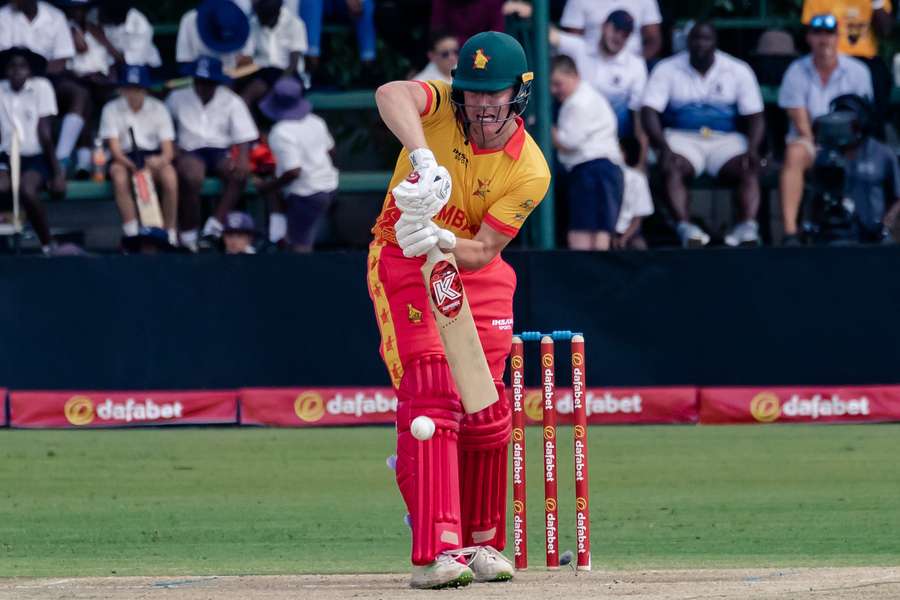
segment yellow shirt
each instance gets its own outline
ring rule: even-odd
[[[804,24],[808,24],[812,17],[818,14],[831,13],[838,19],[839,51],[852,56],[870,58],[876,56],[878,52],[878,40],[871,28],[872,11],[871,0],[804,0],[802,16],[801,20]],[[891,0],[886,0],[884,7],[889,13],[892,9]]]
[[[472,140],[467,143],[452,107],[450,83],[436,81],[420,82],[428,97],[422,120],[426,140],[438,163],[450,172],[452,183],[452,192],[449,202],[434,219],[435,223],[454,232],[459,238],[470,239],[476,235],[483,223],[508,237],[515,237],[527,217],[542,200],[549,186],[550,172],[541,150],[527,132],[521,119],[515,119],[516,131],[502,149],[486,150],[478,148]],[[396,243],[393,225],[401,214],[388,190],[381,213],[372,230],[376,241]],[[405,147],[399,155],[389,189],[401,183],[412,171]]]

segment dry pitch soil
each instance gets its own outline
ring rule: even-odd
[[[569,600],[584,598],[601,598],[637,600],[739,599],[842,600],[868,599],[883,600],[900,598],[900,567],[863,567],[855,568],[725,569],[619,571],[598,571],[576,574],[568,568],[554,573],[537,570],[519,573],[513,582],[505,584],[474,584],[462,590],[418,591],[407,588],[407,575],[318,575],[284,576],[172,577],[128,577],[49,579],[0,579],[0,600],[284,600],[301,598],[332,599],[385,599],[433,596],[441,598],[487,598],[524,600],[554,598]]]

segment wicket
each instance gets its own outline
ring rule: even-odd
[[[585,403],[585,360],[583,335],[569,331],[554,331],[549,334],[526,332],[513,336],[511,354],[511,383],[513,398],[512,425],[513,459],[514,557],[516,570],[527,570],[528,560],[527,550],[525,412],[525,380],[524,367],[525,341],[540,341],[541,376],[543,417],[542,422],[544,489],[546,567],[552,570],[559,569],[558,525],[557,420],[555,389],[555,341],[570,341],[574,416],[574,449],[577,558],[577,570],[591,570],[590,542],[588,457],[587,444],[587,417]]]

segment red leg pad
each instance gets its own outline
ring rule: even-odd
[[[462,548],[460,512],[458,453],[459,420],[464,412],[444,356],[427,356],[406,365],[398,392],[397,427],[398,433],[396,478],[411,518],[412,528],[412,563],[416,565],[430,564],[441,551]],[[410,422],[421,414],[429,417],[435,422],[435,432],[431,440],[419,441],[410,434]]]
[[[495,382],[500,400],[489,407],[475,414],[463,416],[460,427],[460,474],[463,535],[464,545],[490,545],[499,550],[505,548],[506,536],[507,461],[511,429],[511,408],[502,382]]]

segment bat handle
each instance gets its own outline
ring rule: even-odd
[[[438,246],[434,246],[428,251],[427,256],[427,263],[436,263],[444,259],[444,254],[442,250]]]

